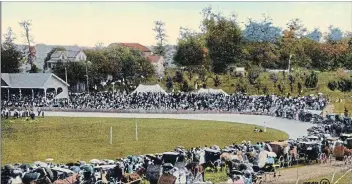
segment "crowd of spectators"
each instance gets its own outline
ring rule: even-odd
[[[29,95],[24,95],[12,94],[9,99],[2,99],[1,104],[2,108],[14,108],[51,107],[65,109],[73,109],[77,110],[88,109],[99,111],[108,110],[124,110],[128,109],[146,111],[151,110],[178,111],[176,110],[187,111],[206,111],[229,112],[252,113],[270,114],[282,117],[295,118],[296,113],[304,109],[315,110],[322,110],[327,104],[327,100],[321,95],[298,97],[282,97],[274,95],[254,96],[238,93],[229,95],[221,94],[208,94],[182,93],[149,93],[151,92],[129,94],[117,92],[112,92],[107,91],[87,94],[85,93],[69,93],[70,99],[59,100],[51,98],[44,98],[43,94]],[[48,96],[54,97],[50,93]]]

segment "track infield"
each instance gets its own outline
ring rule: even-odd
[[[288,134],[278,130],[268,128],[266,133],[254,133],[253,130],[256,125],[250,125],[235,123],[201,120],[152,119],[116,118],[58,117],[46,117],[44,118],[37,118],[33,121],[25,121],[24,119],[10,120],[2,120],[1,126],[2,130],[2,165],[9,163],[28,163],[36,161],[43,161],[47,158],[53,158],[55,163],[83,160],[88,161],[94,158],[99,159],[116,159],[124,156],[136,154],[160,153],[166,151],[171,151],[177,146],[183,146],[187,148],[206,145],[210,146],[215,144],[221,147],[234,143],[238,143],[244,140],[254,143],[258,141],[279,140],[284,140],[288,139]],[[112,126],[112,143],[110,146],[110,128]],[[138,142],[136,139],[136,124],[138,124]]]

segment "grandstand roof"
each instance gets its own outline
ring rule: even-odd
[[[1,76],[1,87],[14,88],[51,88],[66,87],[70,86],[67,83],[53,73],[2,73]]]

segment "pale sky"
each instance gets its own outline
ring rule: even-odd
[[[230,15],[231,12],[235,12],[238,16],[238,21],[247,23],[249,18],[261,21],[263,12],[271,17],[275,26],[286,28],[286,24],[290,19],[299,18],[310,31],[317,27],[324,33],[328,30],[329,24],[338,27],[343,31],[352,31],[352,2],[241,2],[219,2],[215,3],[211,2],[2,2],[1,21],[2,25],[2,34],[4,34],[8,27],[12,28],[17,38],[16,43],[23,43],[21,36],[22,31],[18,22],[24,20],[32,20],[32,28],[31,32],[35,44],[66,45],[93,46],[100,41],[106,45],[115,42],[128,42],[139,43],[145,45],[156,45],[155,34],[153,30],[155,20],[163,20],[166,24],[166,31],[169,36],[168,41],[169,44],[176,44],[179,33],[179,27],[184,27],[199,30],[201,18],[201,10],[211,4],[213,9],[222,11],[226,15]]]

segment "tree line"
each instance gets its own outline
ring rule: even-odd
[[[230,66],[250,68],[252,66],[257,66],[262,68],[279,69],[287,69],[290,61],[292,68],[303,68],[322,71],[332,71],[339,68],[352,69],[352,36],[351,32],[344,33],[338,28],[330,26],[329,31],[324,37],[322,32],[318,28],[309,33],[300,19],[293,19],[288,22],[286,28],[282,29],[273,25],[271,19],[263,14],[263,20],[257,21],[250,19],[246,25],[244,30],[241,29],[235,15],[229,17],[213,11],[210,6],[202,10],[203,18],[201,25],[201,31],[198,32],[184,28],[180,28],[180,37],[178,41],[176,54],[174,56],[174,62],[180,66],[198,69],[201,66],[205,66],[209,71],[217,74],[226,73]]]

